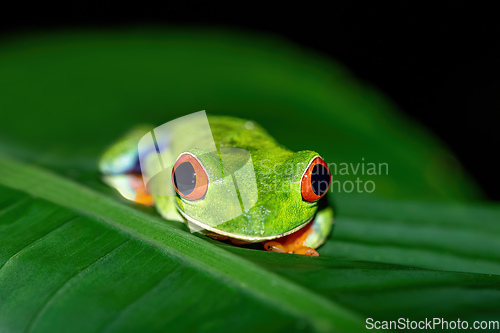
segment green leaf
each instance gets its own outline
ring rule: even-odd
[[[366,318],[396,320],[400,317],[415,319],[441,317],[453,320],[497,320],[500,306],[500,208],[496,205],[469,203],[482,195],[445,147],[412,121],[402,117],[388,100],[351,77],[342,66],[309,51],[296,48],[276,38],[215,31],[134,29],[117,32],[75,32],[14,37],[0,46],[0,231],[0,331],[80,331],[84,332],[125,331],[319,331],[362,332]],[[320,258],[271,253],[233,246],[188,233],[183,225],[161,219],[153,209],[132,205],[101,182],[95,165],[103,149],[123,133],[138,123],[162,123],[203,108],[212,114],[233,115],[258,121],[281,143],[294,150],[315,149],[330,163],[388,163],[389,173],[374,176],[360,175],[362,181],[373,180],[376,184],[375,193],[356,195],[338,191],[331,198],[337,215],[333,236],[320,250]],[[335,173],[334,180],[354,182],[359,175]]]
[[[494,310],[500,306],[500,276],[419,270],[405,267],[337,259],[326,250],[317,258],[272,253],[234,247],[193,235],[174,224],[126,206],[92,190],[38,168],[0,157],[0,226],[2,246],[0,253],[0,326],[7,331],[65,331],[69,323],[77,331],[139,331],[184,330],[221,331],[230,324],[232,329],[254,331],[258,329],[350,332],[363,330],[363,317],[379,320],[395,320],[400,317],[416,319],[432,316],[476,320],[486,316],[490,319],[497,315]]]
[[[153,304],[160,306],[161,300],[178,298],[187,302],[181,305],[171,301],[150,320],[161,325],[158,329],[172,328],[178,313],[174,314],[171,322],[164,314],[182,305],[187,317],[193,316],[192,323],[212,317],[217,321],[219,315],[235,311],[236,317],[248,312],[253,317],[270,310],[283,317],[291,315],[303,321],[298,324],[320,331],[359,329],[359,319],[346,309],[260,268],[249,262],[168,224],[159,219],[122,205],[100,194],[52,174],[0,157],[1,183],[41,199],[33,200],[22,197],[2,210],[2,234],[9,237],[3,238],[2,257],[4,263],[0,272],[0,285],[10,287],[2,288],[1,301],[3,308],[0,318],[3,327],[13,331],[28,329],[53,331],[53,321],[62,315],[56,308],[74,306],[74,315],[81,316],[80,311],[86,311],[100,323],[89,321],[91,330],[112,328],[116,330],[129,323],[141,327],[139,319],[150,311]],[[2,188],[2,196],[11,201],[12,192]],[[128,306],[135,308],[130,316],[121,313],[129,310]],[[67,294],[75,293],[82,298],[76,299]],[[250,323],[236,322],[243,328]],[[244,296],[246,305],[237,301]],[[287,326],[296,324],[282,320]],[[186,321],[179,321],[178,325],[187,325]],[[72,215],[68,209],[78,212]]]
[[[492,274],[500,274],[500,206],[492,204],[447,204],[427,202],[376,200],[368,200],[348,198],[337,201],[339,211],[334,236],[323,249],[324,253],[363,260],[376,261],[435,269]]]

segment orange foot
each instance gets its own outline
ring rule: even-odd
[[[282,237],[271,241],[263,242],[264,247],[267,251],[287,253],[304,255],[315,256],[319,256],[318,252],[311,248],[305,246],[305,242],[309,234],[313,231],[312,228],[313,220],[310,223],[301,229],[287,236]]]

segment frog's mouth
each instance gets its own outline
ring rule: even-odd
[[[274,239],[286,236],[291,234],[301,229],[314,219],[315,215],[314,215],[307,220],[296,227],[285,232],[279,234],[268,236],[249,236],[236,234],[224,231],[210,226],[189,216],[181,210],[179,208],[178,212],[186,219],[188,223],[192,223],[195,227],[195,231],[208,231],[220,235],[226,236],[232,238],[249,242],[257,242]]]

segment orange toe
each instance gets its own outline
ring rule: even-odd
[[[279,243],[274,241],[269,241],[271,242],[266,242],[264,245],[265,250],[273,252],[279,252],[283,253],[286,252],[283,246]]]
[[[313,249],[309,247],[301,247],[294,251],[295,254],[305,255],[314,256],[319,256],[318,252]]]

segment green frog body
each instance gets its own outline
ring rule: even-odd
[[[202,232],[215,239],[229,240],[235,244],[240,244],[261,242],[268,251],[318,256],[317,248],[324,243],[331,231],[333,222],[333,210],[328,204],[326,196],[330,183],[330,174],[327,165],[318,153],[310,150],[293,152],[279,144],[260,126],[252,121],[222,116],[208,116],[210,131],[189,132],[190,124],[181,120],[169,129],[168,142],[163,143],[157,142],[155,148],[141,153],[141,139],[152,130],[153,126],[137,126],[103,153],[99,166],[105,182],[115,188],[126,198],[147,205],[155,205],[159,213],[166,219],[180,221],[188,224],[192,230]],[[172,166],[156,176],[171,187],[165,193],[145,186],[144,171],[158,162],[157,153],[174,151],[163,155],[163,165]],[[211,151],[200,147],[212,147],[207,142],[212,142],[216,147]],[[176,140],[182,140],[181,146]],[[183,150],[178,147],[190,147]]]

